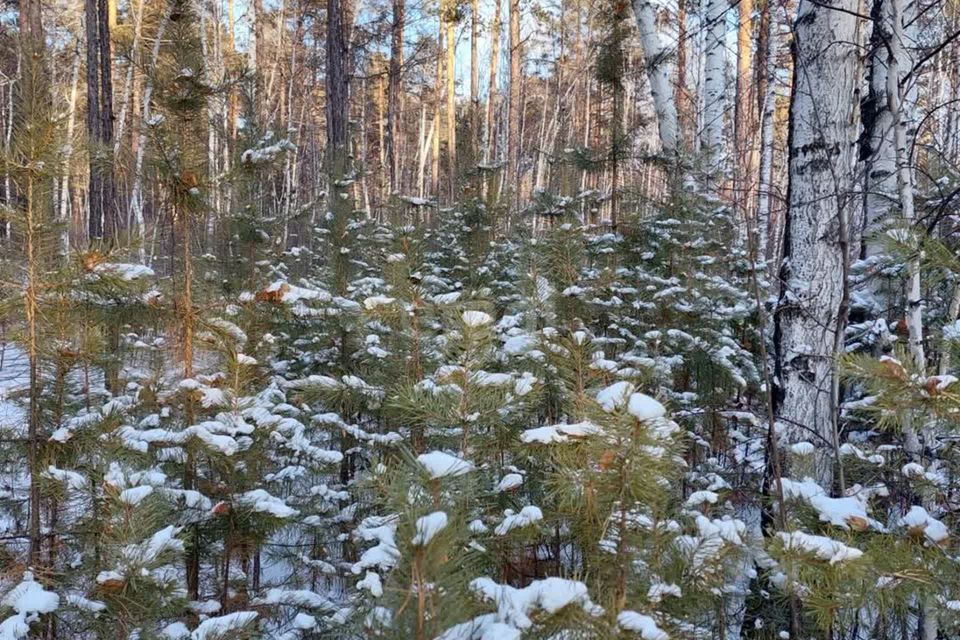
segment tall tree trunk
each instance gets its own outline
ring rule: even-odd
[[[361,167],[365,167],[370,166],[369,153],[368,112],[367,113],[369,93],[368,81],[365,77],[360,84],[360,119],[359,144],[354,148],[359,147],[359,161]],[[361,171],[359,176],[360,180],[360,191],[363,210],[366,218],[371,218],[370,200],[369,196],[368,171]]]
[[[706,158],[708,171],[719,173],[723,166],[723,126],[726,107],[725,40],[726,24],[725,17],[729,5],[727,0],[706,0],[706,18],[705,55],[703,89],[704,108],[701,147]]]
[[[687,85],[687,55],[688,49],[687,42],[688,38],[687,27],[687,0],[678,0],[677,23],[678,30],[677,49],[677,81],[675,91],[675,98],[678,114],[679,142],[686,151],[693,151],[693,137],[695,130],[695,109],[690,96]]]
[[[100,114],[101,124],[100,129],[102,140],[100,148],[103,153],[103,193],[104,231],[105,237],[114,239],[119,230],[119,217],[116,204],[116,191],[114,171],[113,150],[114,127],[113,122],[113,88],[112,69],[111,20],[116,23],[116,9],[115,0],[98,0],[98,24],[100,71]]]
[[[757,73],[761,81],[757,83],[761,102],[760,151],[758,186],[758,205],[757,222],[760,233],[757,246],[757,251],[760,258],[770,259],[773,254],[774,235],[771,226],[775,124],[774,116],[776,89],[776,56],[778,48],[777,30],[771,10],[771,0],[764,0],[761,21],[761,33],[760,43],[764,46],[758,46]]]
[[[232,141],[236,140],[237,126],[237,118],[239,110],[239,95],[235,88],[231,88],[228,95],[228,100],[229,104],[226,128],[226,135]],[[235,7],[235,0],[227,0],[227,44],[230,58],[232,61],[237,52],[235,44],[236,32]]]
[[[876,0],[890,6],[879,13],[889,15],[890,36],[885,49],[889,57],[886,76],[888,108],[893,117],[893,136],[897,191],[902,222],[905,227],[912,228],[916,222],[912,168],[908,143],[907,126],[913,119],[909,113],[916,103],[905,99],[906,88],[902,86],[902,79],[910,68],[910,61],[907,51],[907,43],[904,32],[906,0]],[[907,262],[906,302],[904,312],[908,333],[908,349],[916,370],[923,376],[926,366],[923,333],[920,258],[920,251],[918,246]],[[912,456],[918,456],[922,449],[910,414],[904,426],[905,451]]]
[[[794,83],[790,115],[789,203],[786,224],[780,298],[775,317],[775,337],[777,373],[776,414],[784,436],[790,441],[813,439],[818,449],[816,461],[818,481],[829,489],[832,477],[832,460],[837,444],[836,433],[835,360],[846,316],[846,276],[848,269],[848,221],[853,202],[853,149],[857,128],[857,114],[850,98],[860,86],[860,67],[857,49],[857,0],[841,0],[828,7],[814,0],[800,0],[795,26]]]
[[[497,97],[497,73],[499,66],[499,61],[501,29],[501,8],[502,0],[494,0],[494,16],[491,31],[491,54],[489,71],[484,133],[485,139],[484,162],[489,164],[495,162],[495,152],[496,146],[494,128],[494,121]]]
[[[753,0],[738,0],[737,64],[736,95],[734,122],[734,135],[737,165],[735,198],[741,220],[745,223],[743,227],[747,234],[755,231],[755,222],[753,215],[754,176],[756,167],[756,151],[754,147],[756,124],[755,102],[752,67],[753,49],[753,30],[752,26]]]
[[[519,191],[519,170],[520,148],[522,143],[521,134],[522,101],[521,97],[522,79],[522,44],[520,36],[520,5],[519,0],[509,0],[510,65],[510,79],[508,105],[507,164],[506,175],[515,197]]]
[[[50,86],[50,78],[45,53],[45,39],[40,0],[20,0],[19,5],[18,21],[20,62],[18,71],[20,72],[18,109],[15,118],[22,123],[33,114],[43,113],[45,108],[49,108]]]
[[[141,57],[140,50],[141,46],[142,22],[145,0],[138,0],[134,11],[133,24],[134,32],[130,60],[127,66],[121,103],[120,113],[117,122],[113,151],[115,155],[119,153],[123,140],[127,118],[130,110],[131,98],[136,81],[136,74],[139,69]]]
[[[281,90],[278,96],[274,89],[277,83],[277,76],[284,59],[284,44],[286,8],[286,0],[278,0],[279,5],[276,11],[276,21],[274,26],[275,40],[271,45],[275,52],[264,91],[264,100],[272,96],[277,96],[276,104],[266,109],[266,118],[265,123],[272,127],[282,119],[284,112],[285,93]],[[262,66],[265,61],[260,61]]]
[[[678,119],[673,82],[674,68],[673,55],[676,45],[676,32],[672,29],[673,21],[669,15],[668,2],[662,4],[656,3],[652,0],[633,0],[633,7],[639,30],[647,74],[657,119],[662,152],[669,156],[676,154],[678,142]]]
[[[170,21],[174,5],[173,1],[169,2],[155,35],[151,56],[150,65],[147,74],[142,102],[142,110],[139,130],[136,141],[136,153],[134,169],[134,179],[129,206],[137,225],[140,261],[144,262],[146,258],[146,232],[144,212],[143,179],[143,167],[148,137],[147,134],[152,118],[151,114],[152,98],[155,82],[155,75],[158,63],[163,36]]]
[[[878,234],[898,207],[905,226],[915,223],[912,170],[910,166],[906,127],[911,118],[907,112],[915,103],[905,99],[902,83],[911,66],[904,35],[904,0],[875,0],[871,9],[872,25],[869,54],[868,96],[860,105],[864,128],[860,141],[860,158],[864,163],[863,233],[865,254],[868,259],[877,259],[885,251]],[[908,331],[908,347],[915,366],[922,372],[925,366],[920,290],[919,258],[911,258],[908,263],[907,302],[904,314]],[[879,278],[868,283],[872,294],[867,299],[875,300],[871,313],[878,318],[890,308],[883,283]],[[916,429],[908,417],[904,430],[905,449],[912,455],[920,453],[920,444]]]
[[[908,39],[905,35],[905,24],[915,16],[908,15],[906,10],[909,0],[875,0],[884,5],[877,13],[881,20],[873,22],[875,30],[882,23],[886,38],[884,50],[887,56],[886,73],[886,87],[887,107],[893,118],[893,137],[898,201],[903,226],[919,236],[920,230],[916,229],[913,177],[907,127],[912,124],[916,101],[909,94],[910,88],[903,86],[904,74],[912,72],[912,63],[908,51]],[[908,335],[908,349],[914,369],[921,377],[925,377],[926,361],[923,339],[924,332],[922,311],[920,249],[918,245],[907,262],[906,296],[904,314]],[[907,412],[903,424],[904,451],[914,460],[918,460],[923,451],[914,414]],[[939,627],[936,600],[928,595],[921,605],[923,615],[923,640],[937,640]],[[928,508],[934,507],[929,499],[923,505]]]
[[[7,154],[11,153],[13,136],[15,122],[20,119],[20,112],[22,108],[18,102],[20,86],[16,84],[8,85],[5,107],[7,116],[3,131],[4,149]],[[14,190],[11,173],[11,168],[8,163],[4,163],[3,172],[3,203],[11,207],[14,202]],[[10,222],[5,216],[0,216],[0,239],[10,237]],[[23,54],[22,47],[17,47],[17,63],[16,68],[18,77],[22,68]]]
[[[439,202],[440,176],[440,150],[441,110],[443,101],[444,55],[443,43],[444,35],[443,21],[441,20],[438,28],[436,70],[434,82],[433,119],[433,126],[434,136],[432,142],[431,175],[431,193]]]
[[[98,147],[101,143],[102,137],[100,129],[101,123],[99,67],[98,20],[97,0],[84,0],[84,18],[86,34],[86,72],[87,106],[86,119],[88,139],[89,171],[88,201],[89,205],[88,220],[88,236],[91,241],[103,239],[103,209],[102,166]]]
[[[265,62],[263,58],[264,41],[263,30],[263,5],[262,0],[252,0],[249,5],[250,13],[250,42],[248,48],[248,56],[250,71],[253,81],[253,94],[252,103],[254,115],[258,119],[262,118],[263,112],[262,104],[264,100],[263,89],[263,66]]]
[[[117,230],[118,217],[116,212],[112,154],[113,148],[113,99],[108,0],[85,0],[85,16],[87,43],[87,123],[90,157],[88,234],[91,241],[114,238]]]
[[[898,204],[897,163],[894,137],[895,115],[890,105],[898,99],[889,95],[890,81],[897,85],[896,69],[891,70],[891,63],[896,64],[896,49],[901,45],[893,41],[893,0],[875,0],[871,7],[872,28],[869,51],[868,94],[861,104],[861,115],[863,130],[860,140],[860,158],[864,163],[863,235],[865,254],[868,259],[876,257],[884,252],[882,242],[877,235],[893,210]],[[881,314],[886,307],[879,295],[878,283],[873,284],[877,304],[873,310],[876,315]]]
[[[400,190],[399,157],[401,102],[402,97],[401,88],[401,72],[404,54],[403,50],[405,21],[405,0],[392,0],[393,16],[391,35],[391,53],[388,74],[387,121],[386,136],[386,154],[389,165],[389,187],[391,195],[396,193]]]
[[[327,58],[326,89],[328,195],[332,214],[332,233],[334,249],[335,273],[334,290],[339,295],[344,295],[349,279],[349,268],[350,264],[348,223],[353,210],[353,200],[350,187],[349,116],[349,76],[348,63],[349,47],[346,35],[347,18],[342,0],[327,0],[327,33],[326,54]]]
[[[457,167],[456,122],[456,38],[457,10],[451,1],[446,8],[444,16],[446,27],[446,79],[447,83],[446,96],[446,117],[447,139],[449,194],[450,201],[454,203],[456,194]]]
[[[378,217],[379,212],[389,193],[389,172],[387,168],[386,141],[386,90],[387,76],[380,73],[377,82],[376,96],[378,148],[378,174],[376,182],[378,186]],[[289,100],[293,100],[292,90]]]
[[[66,134],[66,141],[61,178],[58,221],[62,226],[60,244],[60,251],[64,257],[68,254],[70,246],[70,180],[72,172],[72,160],[74,149],[74,141],[77,105],[79,90],[80,53],[78,39],[74,53],[71,75],[71,87],[68,110],[68,116]]]
[[[480,136],[479,129],[479,78],[478,55],[479,33],[479,0],[471,0],[471,25],[470,48],[470,129],[472,152],[475,161],[478,156]]]
[[[425,175],[427,158],[430,153],[432,140],[434,136],[437,123],[433,118],[428,131],[426,126],[427,116],[427,105],[426,101],[421,101],[419,159],[417,177],[418,194],[421,198],[426,196],[426,180]]]

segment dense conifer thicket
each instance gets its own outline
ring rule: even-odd
[[[957,4],[947,0],[792,1],[656,0],[390,1],[18,0],[0,20],[0,639],[325,640],[725,639],[932,640],[960,637],[960,382],[960,264],[955,241],[960,151]]]

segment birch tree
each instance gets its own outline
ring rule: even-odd
[[[145,261],[146,229],[144,211],[144,166],[148,137],[148,129],[153,122],[152,109],[152,101],[155,84],[155,77],[163,39],[173,11],[172,1],[166,9],[155,34],[151,54],[150,67],[147,74],[142,101],[142,110],[136,148],[133,182],[129,206],[137,225],[140,247],[140,260]]]
[[[759,255],[768,259],[772,258],[775,242],[773,236],[772,202],[775,125],[775,108],[777,79],[776,72],[776,62],[779,49],[779,24],[768,0],[763,6],[764,16],[761,20],[761,44],[764,45],[757,57],[758,62],[757,75],[761,80],[758,84],[758,96],[760,112],[760,121],[758,182],[757,223],[759,228],[758,249]]]
[[[897,57],[903,55],[902,44],[893,38],[894,0],[877,0],[871,4],[872,27],[869,45],[868,93],[861,105],[861,116],[863,127],[860,143],[860,158],[864,163],[864,186],[863,217],[865,250],[868,257],[879,255],[883,250],[876,236],[892,210],[898,204],[896,158],[896,151],[894,143],[894,127],[895,115],[891,109],[891,97],[888,91],[891,82],[896,85],[899,81]]]
[[[707,163],[708,170],[717,171],[721,169],[723,150],[723,127],[724,123],[726,88],[725,51],[726,15],[729,4],[724,0],[706,0],[705,12],[706,30],[705,38],[703,95],[704,103],[702,138],[701,146]]]
[[[80,56],[80,44],[78,40],[74,53],[72,65],[70,91],[66,131],[66,143],[63,149],[63,167],[60,182],[60,196],[58,206],[59,210],[58,221],[62,226],[60,243],[61,251],[64,255],[68,253],[70,245],[70,184],[72,172],[72,160],[74,149],[75,126],[79,88]]]
[[[835,358],[841,344],[846,314],[846,279],[848,258],[849,215],[854,205],[854,145],[857,129],[857,113],[851,97],[860,85],[860,65],[856,46],[857,2],[848,0],[827,6],[811,0],[801,0],[794,25],[794,52],[795,78],[790,113],[789,202],[784,243],[784,260],[780,275],[782,288],[775,316],[777,391],[776,414],[781,435],[789,441],[814,439],[818,449],[817,472],[822,485],[829,486],[832,475],[832,456],[838,444],[836,437],[837,404]]]
[[[656,115],[661,146],[663,153],[668,156],[674,154],[678,147],[678,117],[673,83],[675,67],[674,56],[676,44],[675,16],[676,11],[672,0],[633,0],[633,6],[642,45],[645,66]]]

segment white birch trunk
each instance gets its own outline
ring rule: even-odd
[[[706,158],[708,171],[714,172],[722,169],[724,114],[726,110],[726,50],[725,45],[726,23],[725,18],[729,5],[726,0],[706,0],[705,12],[706,26],[704,58],[703,101],[703,123],[701,148]]]
[[[889,48],[890,54],[887,78],[887,96],[894,123],[893,131],[897,189],[904,226],[913,226],[916,221],[914,202],[913,175],[911,164],[907,127],[912,125],[914,119],[910,115],[914,102],[905,100],[901,93],[901,79],[909,62],[904,34],[904,0],[888,0],[891,10],[892,37]],[[908,331],[909,350],[915,365],[921,373],[925,367],[921,298],[919,252],[908,263],[908,279],[905,315]]]
[[[816,0],[800,0],[795,26],[795,75],[790,117],[789,203],[784,244],[784,260],[781,271],[783,286],[776,315],[777,397],[778,432],[789,441],[810,440],[817,446],[817,479],[828,488],[832,478],[832,459],[836,445],[835,356],[845,317],[847,260],[848,216],[852,204],[854,153],[857,125],[854,96],[860,84],[860,67],[856,42],[858,1],[838,0],[827,7]]]
[[[760,149],[760,157],[758,187],[758,222],[760,236],[758,244],[759,257],[768,258],[773,255],[771,248],[771,216],[774,143],[775,134],[774,117],[776,90],[776,61],[778,52],[779,28],[777,17],[771,7],[770,23],[767,44],[765,73],[767,81],[761,116]]]
[[[64,148],[63,171],[61,178],[58,221],[62,226],[60,238],[60,248],[63,256],[68,255],[70,244],[70,191],[71,161],[74,149],[74,136],[78,94],[80,63],[79,46],[74,53],[71,75],[71,86],[66,135],[66,143]]]
[[[420,149],[420,159],[418,167],[418,181],[419,189],[418,193],[419,197],[425,197],[425,171],[426,163],[432,144],[433,139],[436,134],[437,122],[433,118],[429,130],[422,139]],[[425,107],[421,108],[421,132],[425,131],[426,114]]]
[[[4,135],[5,144],[4,149],[8,154],[12,148],[13,122],[14,121],[16,88],[11,82],[8,86],[8,97],[6,129]],[[4,190],[5,204],[10,204],[12,201],[12,181],[9,167],[4,162]],[[2,229],[0,229],[0,237],[9,238],[11,228],[9,218],[0,222]],[[22,61],[21,49],[17,47],[17,63],[16,65],[17,77],[21,75]]]
[[[145,261],[145,252],[146,234],[143,207],[143,167],[147,138],[147,129],[151,124],[151,103],[154,86],[154,75],[159,57],[162,40],[172,12],[173,4],[171,3],[165,12],[157,31],[152,49],[150,67],[147,77],[143,98],[141,119],[134,170],[134,181],[131,194],[130,207],[134,214],[138,230],[140,246],[139,253],[141,262]]]
[[[674,69],[673,54],[675,53],[677,41],[675,11],[672,0],[633,0],[633,7],[637,22],[643,50],[649,84],[657,118],[661,147],[664,154],[671,155],[675,153],[678,147],[678,117],[673,83]]]
[[[891,215],[899,208],[902,224],[909,228],[915,221],[913,189],[913,177],[907,145],[908,131],[915,119],[911,116],[916,101],[907,98],[901,85],[904,76],[912,67],[904,34],[905,0],[876,0],[872,6],[873,30],[870,41],[869,95],[864,109],[865,123],[863,158],[866,162],[864,207],[865,247],[868,258],[882,255],[883,247],[878,235]],[[919,258],[908,262],[907,300],[904,311],[908,332],[908,346],[914,366],[922,372],[925,367],[921,303]],[[875,281],[870,284],[873,315],[880,316],[889,306],[881,282]],[[904,444],[907,452],[916,455],[921,449],[915,426],[908,419],[904,426]]]
[[[131,52],[131,58],[127,67],[120,113],[117,119],[117,127],[114,140],[114,155],[118,154],[123,141],[124,133],[132,96],[134,83],[136,79],[135,73],[140,65],[140,44],[142,32],[142,19],[145,0],[140,0],[137,4],[134,20],[134,34]]]
[[[894,142],[894,112],[890,109],[891,101],[889,93],[890,77],[898,79],[898,72],[890,67],[896,45],[893,41],[893,2],[889,0],[877,0],[872,7],[873,29],[870,40],[870,68],[868,80],[868,96],[863,109],[864,137],[861,158],[865,161],[864,230],[865,253],[867,258],[874,258],[885,252],[878,236],[891,211],[898,204],[896,154]],[[873,310],[878,314],[887,306],[878,300]],[[871,288],[875,297],[881,292],[875,283]]]

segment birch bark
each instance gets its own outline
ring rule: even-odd
[[[147,142],[147,131],[151,123],[151,104],[154,87],[154,77],[159,57],[163,37],[170,20],[173,4],[171,3],[166,10],[155,35],[142,103],[142,112],[137,142],[133,184],[130,202],[130,208],[134,214],[138,230],[139,244],[139,254],[141,262],[145,262],[146,236],[143,196],[143,167]]]
[[[854,150],[858,117],[851,97],[860,86],[860,66],[856,44],[857,0],[838,0],[829,6],[814,0],[800,0],[794,30],[794,86],[790,115],[788,209],[784,242],[784,259],[781,269],[782,288],[775,319],[777,381],[775,395],[779,435],[789,441],[812,440],[817,447],[817,478],[825,488],[831,486],[833,454],[838,444],[836,438],[835,355],[845,320],[848,218],[852,205]]]
[[[672,6],[674,0],[633,0],[633,7],[639,30],[647,73],[658,124],[659,136],[663,154],[671,155],[676,152],[678,144],[678,118],[673,84],[674,68],[673,54],[677,45],[676,20],[670,15],[676,13],[676,8]]]
[[[758,60],[762,60],[762,68],[758,68],[758,76],[762,76],[763,80],[759,88],[761,104],[760,139],[757,222],[760,235],[758,245],[759,257],[769,259],[774,255],[775,234],[772,228],[773,166],[774,158],[776,78],[776,63],[779,46],[779,23],[768,1],[764,6],[765,19],[762,20],[762,35],[766,49],[758,55]]]
[[[122,145],[134,84],[136,80],[136,72],[140,65],[140,54],[143,14],[145,1],[141,0],[136,3],[136,9],[134,13],[134,33],[129,62],[126,71],[120,113],[117,119],[117,125],[114,142],[114,155],[118,154]]]
[[[73,59],[71,75],[71,86],[66,133],[66,143],[64,149],[63,168],[61,178],[59,206],[59,221],[62,226],[60,237],[60,251],[63,256],[68,256],[70,247],[70,179],[72,172],[71,162],[74,150],[74,140],[79,82],[80,61],[79,42],[77,42]]]
[[[889,77],[897,72],[889,67],[895,55],[893,37],[893,3],[889,0],[877,0],[872,4],[871,13],[873,28],[871,33],[869,51],[868,93],[861,105],[861,117],[864,129],[860,141],[860,158],[864,163],[864,190],[863,215],[865,254],[868,259],[878,256],[884,251],[876,236],[892,210],[897,204],[897,186],[896,153],[894,142],[894,116],[888,91]],[[877,303],[875,311],[880,314],[882,305]]]
[[[726,29],[725,17],[729,6],[727,0],[706,0],[705,14],[707,23],[705,40],[703,93],[704,97],[704,109],[701,147],[706,159],[708,171],[718,172],[722,169],[723,141],[723,124],[726,107],[725,102],[726,90],[724,41]]]

